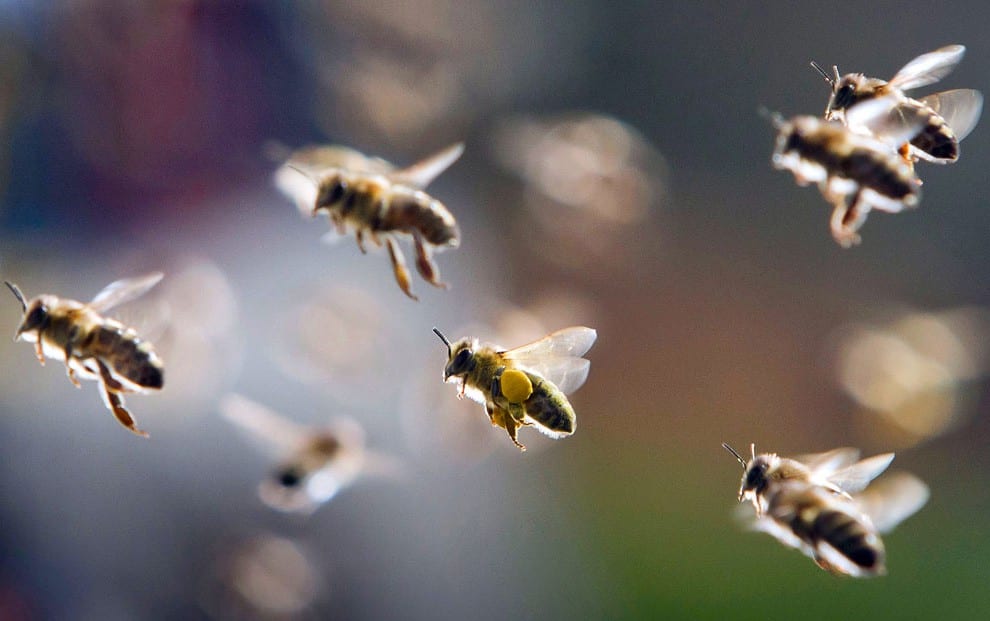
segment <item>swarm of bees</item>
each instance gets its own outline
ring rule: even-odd
[[[959,143],[975,127],[982,109],[982,94],[972,89],[949,90],[913,100],[903,92],[940,81],[961,59],[965,48],[954,44],[917,57],[887,82],[858,73],[842,76],[834,65],[831,74],[811,63],[832,88],[824,116],[772,117],[777,136],[772,161],[775,168],[790,171],[800,185],[815,183],[832,208],[831,233],[844,248],[860,242],[859,231],[872,208],[893,213],[919,205],[922,184],[913,167],[917,161],[945,164],[959,159]],[[752,503],[751,526],[810,556],[824,571],[857,577],[877,576],[887,572],[882,536],[927,503],[928,487],[914,475],[896,474],[870,486],[895,458],[891,452],[859,461],[859,451],[847,448],[792,459],[757,452],[752,444],[748,460],[723,443],[744,469],[737,500]],[[309,147],[290,153],[275,174],[276,185],[310,217],[326,212],[339,236],[352,233],[362,254],[367,240],[388,250],[398,288],[415,301],[410,275],[397,239],[412,239],[419,276],[435,287],[446,288],[431,253],[460,245],[460,231],[452,213],[424,189],[463,154],[460,142],[403,169],[343,146]],[[503,429],[522,452],[518,429],[530,426],[555,439],[574,434],[577,414],[566,396],[585,384],[591,364],[584,356],[597,340],[596,330],[578,325],[557,331],[531,343],[509,350],[468,336],[452,342],[438,329],[433,330],[448,350],[442,381],[459,384],[458,399],[467,396],[483,405],[492,425]],[[14,338],[33,343],[40,364],[48,357],[65,363],[69,380],[78,388],[82,379],[98,381],[105,404],[121,424],[139,436],[147,436],[124,405],[124,394],[162,389],[164,366],[151,344],[121,322],[104,316],[108,311],[147,292],[164,277],[158,272],[111,283],[87,304],[47,294],[28,300],[14,283],[4,281],[24,310]],[[326,427],[306,428],[240,395],[228,394],[218,406],[222,415],[265,447],[278,464],[257,489],[261,500],[278,511],[311,513],[362,475],[375,471],[396,474],[400,469],[394,461],[366,450],[363,429],[354,421],[340,420]]]
[[[775,115],[773,122],[778,134],[772,160],[774,168],[791,171],[799,185],[817,184],[822,195],[833,207],[830,229],[834,238],[844,248],[861,242],[858,232],[873,207],[893,214],[919,204],[921,181],[914,172],[914,163],[919,160],[941,164],[955,162],[959,155],[958,143],[973,130],[982,110],[982,94],[972,89],[949,90],[914,100],[903,92],[934,83],[949,73],[962,58],[965,48],[960,45],[951,45],[917,57],[906,65],[889,82],[854,72],[841,77],[835,65],[831,75],[814,62],[813,66],[830,85],[832,91],[823,118],[799,116],[787,121]]]
[[[492,425],[505,429],[513,443],[521,450],[526,449],[517,439],[518,428],[530,425],[552,438],[560,438],[573,434],[576,427],[576,415],[565,395],[579,388],[586,380],[591,363],[582,357],[596,341],[597,332],[588,327],[569,327],[555,332],[529,344],[508,350],[467,337],[452,343],[437,329],[433,330],[448,349],[448,360],[443,373],[444,382],[455,381],[460,383],[459,399],[466,395],[484,405]]]
[[[857,461],[860,451],[850,448],[841,448],[823,453],[794,458],[784,458],[774,454],[756,454],[755,445],[751,445],[751,457],[747,462],[728,443],[723,445],[744,467],[738,497],[740,502],[751,501],[755,509],[755,517],[750,517],[753,529],[769,533],[784,545],[798,549],[811,558],[823,569],[832,573],[857,577],[877,576],[886,573],[885,549],[880,536],[920,509],[927,501],[929,494],[927,486],[913,475],[903,474],[887,478],[886,485],[867,488],[871,481],[887,469],[894,457],[892,452]]]
[[[432,248],[453,248],[459,245],[460,233],[454,217],[443,204],[422,190],[459,158],[463,151],[463,144],[457,143],[404,169],[397,169],[382,159],[368,157],[349,148],[337,146],[305,148],[293,153],[276,175],[276,183],[281,190],[312,216],[326,211],[338,234],[343,235],[353,231],[361,253],[366,253],[364,242],[368,237],[377,247],[385,243],[399,288],[411,299],[418,299],[411,289],[411,278],[402,253],[396,241],[398,237],[411,237],[416,253],[416,268],[424,280],[440,289],[448,286],[439,279],[439,272],[431,256]],[[302,174],[317,191],[313,198],[311,188],[299,187],[298,179],[292,179],[290,174]]]
[[[68,378],[77,388],[81,387],[79,378],[98,381],[105,404],[121,424],[137,435],[147,437],[147,433],[137,427],[133,417],[124,405],[124,394],[162,389],[164,382],[164,368],[151,343],[140,338],[134,330],[102,314],[116,306],[141,296],[160,281],[164,275],[158,272],[139,277],[115,281],[106,287],[87,304],[49,294],[39,295],[28,302],[17,286],[10,282],[4,282],[22,305],[23,317],[14,339],[34,343],[37,359],[44,366],[46,357],[61,361],[65,364]]]

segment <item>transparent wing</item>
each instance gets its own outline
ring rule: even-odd
[[[424,159],[406,168],[389,172],[388,176],[392,181],[422,189],[428,185],[438,176],[453,164],[462,154],[464,150],[464,143],[456,143],[431,156]]]
[[[983,96],[979,91],[968,89],[957,89],[933,94],[922,98],[918,100],[931,108],[945,120],[959,141],[966,137],[976,125],[981,115],[983,104]]]
[[[828,476],[840,469],[855,463],[858,459],[861,452],[857,449],[849,447],[841,447],[822,453],[801,455],[791,458],[805,465],[817,476]]]
[[[139,297],[156,285],[164,277],[162,272],[153,272],[140,277],[118,280],[108,285],[94,297],[88,305],[94,310],[101,313],[107,311],[116,306]]]
[[[274,174],[273,183],[280,192],[295,203],[298,210],[305,215],[312,215],[318,193],[318,179],[315,174],[291,164],[287,164],[278,168]]]
[[[917,135],[927,122],[928,114],[916,106],[899,106],[900,101],[894,96],[866,100],[851,107],[845,113],[846,123],[850,130],[856,133],[872,136],[889,145],[898,145],[908,142]]]
[[[950,73],[962,58],[965,52],[965,47],[961,45],[950,45],[917,57],[904,66],[888,83],[905,91],[937,82]]]
[[[299,449],[303,445],[308,434],[306,428],[291,421],[262,405],[236,393],[229,393],[220,400],[219,412],[229,421],[249,436],[252,441],[271,457],[282,457]]]
[[[895,472],[872,484],[865,492],[854,496],[862,511],[870,517],[875,527],[882,533],[889,532],[901,522],[915,513],[925,505],[930,495],[929,487],[916,476],[903,472]]]
[[[353,172],[373,174],[388,174],[395,170],[395,166],[380,158],[368,156],[354,149],[338,145],[328,145],[326,146],[309,146],[301,148],[291,153],[285,163],[290,164],[319,176],[323,172],[334,168],[343,169]]]
[[[589,350],[596,340],[597,334],[595,330],[585,327],[570,327],[553,333],[539,340],[505,352],[504,357],[513,361],[521,367],[536,373],[553,383],[564,393],[572,392],[582,385],[586,379],[590,368],[590,362],[580,357]]]
[[[856,493],[865,489],[873,479],[886,470],[894,458],[894,453],[887,453],[868,458],[841,469],[828,476],[828,481],[847,493]]]

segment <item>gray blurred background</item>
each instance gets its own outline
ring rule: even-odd
[[[969,47],[961,65],[936,88],[987,88],[990,54],[986,3],[657,3],[400,2],[6,1],[0,7],[0,273],[26,291],[87,300],[111,280],[161,269],[167,277],[152,293],[114,314],[152,336],[167,365],[165,391],[127,400],[149,440],[133,437],[107,414],[91,381],[76,391],[54,360],[40,368],[28,344],[0,341],[0,619],[549,619],[984,618],[990,613],[987,373],[990,151],[985,120],[963,144],[961,161],[945,168],[919,164],[925,190],[920,209],[899,215],[872,214],[858,249],[839,249],[828,233],[829,208],[817,193],[768,165],[774,130],[756,111],[761,105],[788,115],[822,113],[829,91],[808,61],[887,78],[918,54],[955,42]],[[740,473],[720,442],[791,454],[858,445],[867,454],[896,450],[895,467],[913,471],[933,487],[930,504],[887,537],[889,576],[865,582],[834,578],[766,536],[742,532],[731,516]],[[360,255],[352,240],[321,244],[328,221],[306,219],[272,186],[272,144],[342,143],[404,166],[461,139],[466,155],[429,188],[459,218],[462,247],[437,255],[448,292],[414,279],[419,304],[396,288],[384,251]],[[440,382],[446,353],[430,328],[516,346],[569,324],[598,328],[588,384],[573,396],[579,431],[556,442],[524,429],[522,455],[474,404]],[[273,460],[218,414],[219,398],[236,391],[304,425],[347,415],[365,426],[368,448],[402,462],[401,473],[363,479],[307,518],[273,512],[254,493]],[[21,313],[12,295],[0,307],[0,327],[13,334]]]

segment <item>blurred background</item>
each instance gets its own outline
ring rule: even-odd
[[[828,235],[829,208],[817,193],[769,166],[774,130],[757,112],[760,105],[787,115],[822,113],[829,91],[808,61],[887,78],[917,55],[954,42],[969,46],[962,64],[936,88],[987,88],[990,59],[986,3],[812,4],[606,2],[358,1],[3,1],[0,8],[0,273],[32,296],[45,292],[86,301],[111,280],[162,269],[167,277],[153,292],[113,314],[154,340],[167,368],[165,391],[127,400],[148,441],[123,430],[104,409],[93,381],[74,390],[56,361],[40,368],[28,344],[0,340],[0,619],[549,619],[984,618],[989,614],[988,368],[990,232],[988,120],[976,127],[953,166],[918,165],[925,191],[919,210],[870,216],[859,248],[842,251]],[[887,537],[889,576],[866,581],[834,578],[766,536],[743,532],[731,516],[741,472],[720,442],[789,455],[857,445],[867,454],[897,451],[894,467],[915,472],[933,488],[929,505]],[[447,292],[414,278],[415,304],[397,289],[384,251],[361,255],[351,239],[324,245],[327,219],[305,219],[272,185],[271,147],[338,142],[404,166],[462,139],[467,152],[429,188],[459,218],[462,246],[436,255]],[[598,328],[589,382],[573,396],[579,431],[557,442],[524,428],[521,454],[477,406],[440,381],[447,354],[430,329],[516,346],[571,324]],[[307,517],[277,513],[260,502],[255,488],[277,460],[219,414],[218,403],[234,391],[303,426],[349,417],[363,426],[366,447],[402,466],[361,478]],[[0,327],[14,334],[21,310],[11,295],[0,307]]]

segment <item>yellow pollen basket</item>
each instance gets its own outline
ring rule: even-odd
[[[506,369],[502,374],[500,380],[501,388],[501,392],[510,402],[520,404],[524,402],[529,398],[533,391],[533,385],[529,378],[524,372],[513,369]]]

